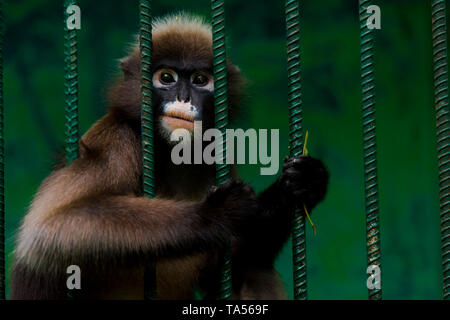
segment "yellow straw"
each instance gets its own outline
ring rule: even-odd
[[[306,215],[306,217],[307,217],[309,221],[312,226],[314,235],[318,234],[317,233],[316,227],[315,226],[309,215],[308,210],[307,211],[305,204],[304,206],[303,204]]]
[[[308,211],[306,208],[305,204],[303,205],[306,216],[307,217],[309,221],[312,226],[314,235],[318,234],[315,226],[309,215]],[[307,146],[309,133],[310,132],[306,131],[305,139],[304,143],[303,150],[302,154],[305,156],[309,155],[308,154]]]
[[[305,139],[304,143],[303,150],[302,154],[306,156],[308,155],[308,151],[306,147],[307,147],[308,139],[309,132],[307,130],[306,132]]]

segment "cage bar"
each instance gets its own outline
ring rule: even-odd
[[[211,0],[212,27],[213,47],[214,92],[215,110],[215,127],[220,130],[222,137],[222,142],[218,146],[218,150],[222,150],[220,156],[223,161],[217,161],[216,167],[216,184],[220,185],[225,182],[230,178],[230,167],[226,163],[225,159],[227,142],[225,133],[228,125],[228,107],[227,84],[227,61],[226,46],[225,23],[225,0]],[[232,292],[231,273],[231,252],[227,250],[223,253],[222,272],[218,297],[223,300],[227,300],[231,299]]]
[[[439,179],[440,209],[441,235],[442,270],[443,278],[443,299],[450,300],[450,193],[450,122],[449,95],[448,83],[447,38],[446,13],[446,6],[444,0],[432,0],[432,29],[433,51],[434,97],[436,115],[437,143]]]
[[[285,3],[286,27],[287,35],[287,60],[288,82],[289,133],[289,145],[291,158],[301,156],[303,147],[302,104],[301,69],[300,44],[300,7],[299,0],[287,0]],[[299,208],[295,210],[294,217],[292,235],[293,265],[294,295],[294,300],[307,300],[306,252],[305,221],[304,209]]]
[[[372,0],[359,0],[360,35],[361,75],[362,102],[363,142],[364,178],[365,186],[366,237],[367,257],[367,266],[375,265],[380,266],[381,255],[380,248],[379,214],[378,195],[377,160],[376,133],[376,117],[374,71],[373,60],[373,30],[367,27],[367,22],[369,15],[366,8],[372,4]],[[378,300],[382,299],[382,289],[369,289],[369,300]]]
[[[72,5],[76,5],[77,1],[75,0],[65,0],[64,5],[64,39],[65,73],[65,128],[66,140],[65,155],[66,165],[69,165],[74,159],[78,158],[79,152],[78,148],[79,134],[78,105],[78,54],[77,29],[68,30],[67,26],[67,22],[69,15],[67,12],[68,7]]]
[[[77,4],[75,0],[64,0],[64,51],[65,73],[64,79],[65,93],[65,133],[66,137],[65,156],[65,164],[68,165],[73,161],[79,157],[79,150],[78,146],[79,136],[78,105],[78,52],[77,29],[68,30],[67,24],[70,13],[68,13],[68,8],[72,5],[76,5]],[[71,290],[67,290],[67,298],[70,300],[74,299],[74,292]]]
[[[68,165],[73,161],[79,157],[79,150],[78,146],[79,136],[78,105],[78,51],[77,30],[73,29],[69,30],[67,26],[67,22],[70,15],[67,10],[72,5],[76,5],[77,0],[65,0],[64,5],[64,51],[65,73],[65,133],[66,137],[65,156],[65,164]],[[75,299],[73,290],[67,290],[67,298],[70,300]]]
[[[151,8],[149,0],[140,0],[139,17],[140,24],[139,37],[141,60],[141,92],[142,96],[141,119],[142,148],[143,160],[143,192],[147,197],[152,198],[155,196],[154,166],[154,140],[153,129],[154,125],[153,120],[152,91],[152,72],[151,68],[152,52],[152,27]],[[156,262],[147,262],[144,274],[144,299],[156,299],[157,294],[156,279]]]

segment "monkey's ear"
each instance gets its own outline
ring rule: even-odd
[[[120,62],[120,67],[124,74],[124,78],[135,76],[138,74],[140,66],[140,62],[136,55],[134,54],[131,55],[121,59]]]

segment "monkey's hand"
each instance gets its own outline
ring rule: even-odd
[[[248,184],[240,180],[230,180],[219,186],[215,186],[211,188],[202,204],[202,210],[214,223],[227,229],[230,234],[240,238],[241,234],[251,226],[251,222],[256,216],[258,212],[258,202],[257,197],[252,187]]]
[[[320,160],[307,156],[302,156],[298,157],[286,157],[282,174],[276,183],[278,186],[281,197],[286,203],[288,207],[296,207],[303,208],[304,204],[309,212],[324,198],[327,190],[329,175],[327,170]]]
[[[281,249],[288,238],[292,228],[292,223],[294,210],[296,207],[303,208],[304,204],[309,212],[324,198],[327,188],[329,178],[327,170],[321,161],[307,156],[301,156],[294,158],[287,158],[285,162],[281,176],[270,186],[258,195],[258,203],[259,207],[258,216],[254,221],[253,226],[244,242],[238,256],[232,264],[240,265],[238,264],[272,267],[275,259]]]

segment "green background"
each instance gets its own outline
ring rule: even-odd
[[[431,8],[430,1],[422,0],[373,1],[381,7],[383,29],[376,31],[375,61],[381,233],[383,295],[387,299],[440,299],[442,295],[437,170],[432,78]],[[341,0],[302,1],[301,39],[304,126],[310,132],[309,149],[311,155],[323,159],[331,173],[329,192],[325,201],[314,211],[313,219],[319,231],[315,237],[307,224],[308,289],[310,299],[367,299],[366,278],[365,223],[361,128],[358,1]],[[4,7],[6,30],[4,50],[4,95],[5,99],[7,268],[11,266],[14,239],[20,222],[40,183],[49,173],[58,154],[64,147],[64,112],[63,1],[47,0],[10,0]],[[240,126],[257,128],[280,128],[280,158],[288,153],[287,75],[286,70],[284,0],[228,0],[227,7],[228,54],[250,81],[247,115]],[[122,58],[138,29],[138,1],[85,0],[79,2],[82,13],[82,28],[79,34],[80,125],[82,134],[105,113],[105,89],[117,71],[118,58]],[[153,13],[158,16],[182,10],[202,15],[209,19],[209,0],[160,0],[152,1]],[[240,167],[243,177],[258,190],[268,186],[276,177],[259,176],[259,166]],[[292,297],[292,276],[291,249],[289,243],[276,263]]]

